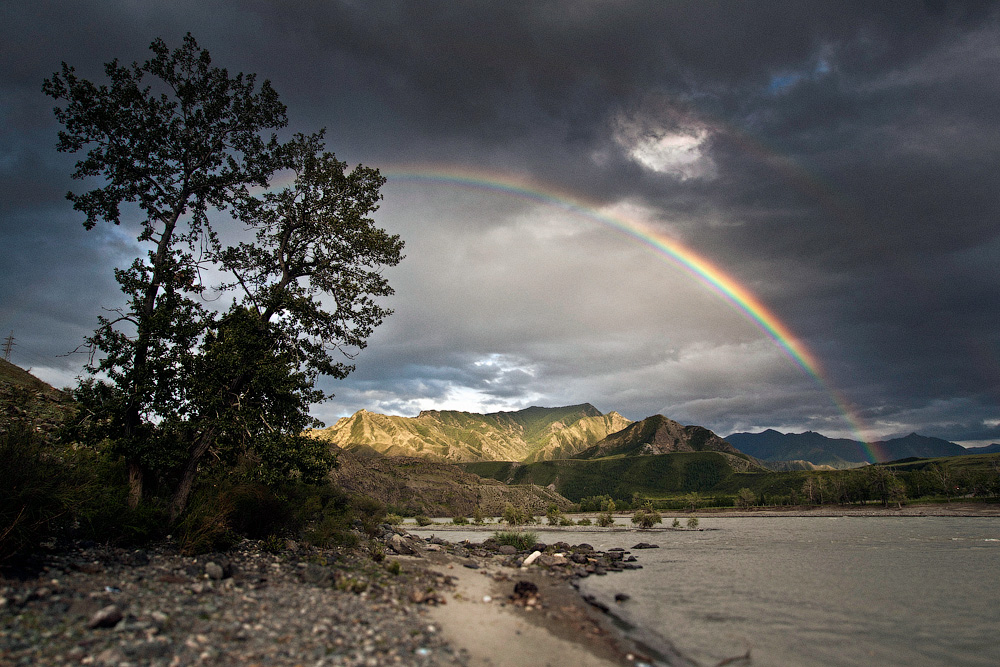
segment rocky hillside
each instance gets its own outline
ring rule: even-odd
[[[587,459],[627,456],[642,456],[675,453],[712,451],[740,455],[740,451],[711,431],[700,426],[684,426],[661,415],[655,415],[632,424],[618,432],[611,434],[593,446],[577,454],[574,458]]]
[[[0,430],[4,430],[10,424],[16,422],[26,422],[34,429],[44,432],[50,432],[54,430],[75,411],[72,397],[67,393],[56,389],[17,366],[0,358]]]
[[[631,422],[615,412],[604,415],[590,404],[555,408],[530,407],[521,411],[480,414],[456,411],[423,411],[416,417],[389,416],[362,410],[326,429],[313,430],[310,434],[348,451],[369,448],[388,456],[405,456],[445,462],[502,461],[520,461],[529,462],[569,457],[588,448],[608,435],[628,426]]]
[[[352,451],[339,451],[338,465],[331,475],[335,482],[347,491],[377,499],[389,507],[410,514],[423,514],[431,516],[471,516],[477,506],[487,516],[500,516],[507,504],[531,510],[536,514],[543,514],[552,503],[564,510],[569,509],[571,502],[549,488],[528,484],[510,486],[494,479],[484,479],[450,464],[412,457],[386,457],[364,448]]]

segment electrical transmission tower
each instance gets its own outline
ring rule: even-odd
[[[3,348],[4,356],[4,360],[9,362],[10,358],[10,353],[15,344],[15,339],[13,335],[13,331],[11,331],[10,335],[4,339]]]

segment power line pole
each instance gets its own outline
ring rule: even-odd
[[[3,347],[4,355],[4,360],[9,362],[10,358],[10,354],[12,349],[15,345],[15,341],[12,330],[10,334],[4,341]]]

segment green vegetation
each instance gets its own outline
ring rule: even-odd
[[[723,456],[713,451],[593,460],[558,460],[515,466],[505,463],[464,463],[463,468],[476,474],[518,484],[556,485],[556,490],[578,504],[581,512],[606,511],[608,501],[613,500],[619,509],[628,509],[649,501],[656,510],[691,511],[704,507],[740,507],[812,504],[877,504],[887,506],[915,500],[948,501],[956,498],[990,500],[1000,499],[1000,455],[993,454],[907,460],[837,471],[735,472]]]
[[[697,529],[699,525],[699,519],[696,517],[690,517],[687,521],[687,529]]]
[[[96,331],[84,341],[91,360],[71,399],[5,362],[0,376],[0,559],[37,546],[43,536],[58,533],[120,544],[139,543],[172,532],[186,554],[228,548],[244,537],[260,540],[263,549],[281,550],[289,536],[320,546],[353,544],[375,533],[386,512],[380,502],[338,490],[327,477],[335,461],[328,446],[302,433],[319,422],[309,416],[309,405],[326,397],[314,384],[320,374],[342,379],[354,369],[336,351],[360,350],[389,312],[373,298],[393,294],[381,270],[401,261],[402,241],[376,227],[372,218],[385,180],[375,169],[360,166],[351,171],[324,148],[323,131],[279,143],[273,132],[286,124],[285,108],[267,82],[212,66],[210,57],[189,34],[176,50],[155,39],[145,64],[107,63],[105,83],[91,84],[66,64],[43,83],[43,92],[57,102],[58,151],[82,154],[72,175],[93,189],[68,195],[86,228],[132,222],[144,251],[128,266],[114,271],[122,301],[98,319]],[[252,232],[251,242],[228,245],[213,231],[211,218],[229,214]],[[219,275],[223,284],[210,286],[233,304],[226,313],[205,307],[205,274]],[[31,411],[19,408],[18,386],[40,395]],[[293,176],[284,189],[267,189],[271,176],[282,169]],[[323,302],[337,304],[334,313],[324,309]]]
[[[504,509],[502,516],[502,521],[510,526],[522,525],[535,522],[529,511],[520,507],[515,507],[511,504],[507,504]]]
[[[537,533],[530,531],[498,531],[494,533],[493,538],[498,544],[503,545],[511,546],[519,550],[527,550],[534,546],[537,542]]]
[[[654,525],[663,522],[660,513],[650,507],[649,507],[636,510],[632,518],[632,523],[646,529],[652,528]]]
[[[756,494],[748,488],[744,487],[737,492],[736,503],[740,509],[748,509],[756,503]]]
[[[63,125],[56,148],[65,153],[85,152],[72,175],[94,189],[68,194],[86,229],[122,222],[121,205],[137,213],[138,243],[150,248],[114,274],[123,296],[120,304],[98,319],[98,327],[85,342],[92,359],[74,395],[80,407],[71,437],[105,457],[126,463],[129,507],[135,511],[143,503],[166,504],[171,522],[182,519],[199,481],[225,470],[239,471],[245,481],[273,484],[289,480],[320,482],[334,461],[327,447],[301,435],[305,428],[320,424],[308,415],[310,405],[326,397],[314,387],[319,374],[343,379],[354,368],[334,355],[336,350],[363,349],[372,332],[390,312],[371,298],[393,294],[380,269],[400,262],[402,241],[375,226],[369,214],[376,209],[384,179],[376,170],[360,166],[352,171],[325,150],[322,131],[280,144],[273,132],[287,124],[285,107],[268,83],[211,66],[211,58],[189,34],[175,51],[158,39],[151,44],[152,59],[129,66],[113,61],[104,67],[109,83],[97,85],[79,77],[68,64],[43,83],[43,92],[56,101],[55,118]],[[222,212],[236,218],[254,233],[253,242],[226,246],[213,229],[211,219]],[[219,272],[223,283],[212,288],[232,297],[232,306],[224,314],[205,307],[205,272]],[[278,169],[295,174],[290,187],[253,196],[250,188],[263,189]],[[321,304],[328,298],[338,306],[331,314]]]
[[[425,526],[430,525],[434,523],[429,517],[422,515],[418,515],[414,518],[417,525],[422,527]]]

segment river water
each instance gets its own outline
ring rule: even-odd
[[[581,580],[581,591],[601,599],[649,645],[671,643],[698,665],[712,665],[750,650],[753,666],[822,665],[1000,665],[1000,519],[968,517],[750,517],[742,518],[702,518],[699,530],[539,530],[540,541],[587,542],[600,551],[619,546],[628,549],[643,540],[661,548],[633,551],[643,569]],[[440,532],[445,539],[483,541],[484,532]],[[618,592],[630,596],[623,604],[613,602]]]

